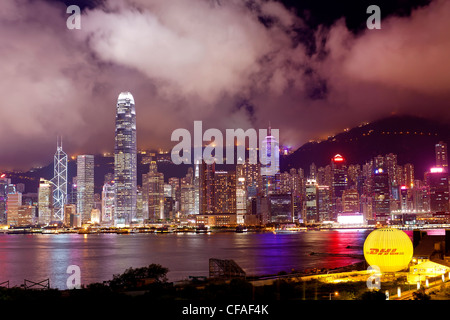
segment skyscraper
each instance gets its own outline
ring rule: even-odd
[[[276,188],[276,176],[278,172],[279,174],[280,164],[279,143],[276,137],[272,135],[272,130],[269,125],[268,134],[263,140],[260,147],[261,174],[262,178],[263,190],[263,194],[267,196],[269,194],[275,192]]]
[[[40,181],[38,191],[38,224],[47,224],[51,222],[52,216],[52,191],[53,187],[50,181],[41,178]]]
[[[210,214],[214,212],[215,205],[214,200],[215,202],[214,180],[215,174],[215,163],[208,164],[203,161],[201,165],[200,175],[199,196],[199,200],[200,204],[199,208],[200,210],[200,214]]]
[[[62,149],[62,142],[58,138],[57,143],[57,148],[56,152],[54,156],[54,176],[52,182],[54,186],[53,193],[53,206],[54,210],[53,215],[53,220],[62,221],[64,220],[64,206],[67,202],[67,155]]]
[[[444,168],[444,172],[448,172],[448,161],[447,144],[442,141],[435,145],[436,161],[436,166]]]
[[[91,212],[94,207],[94,155],[78,155],[77,160],[77,210],[81,217],[81,223],[87,223],[90,219]]]
[[[136,123],[135,102],[133,96],[128,92],[121,92],[118,98],[116,112],[115,145],[114,155],[115,161],[114,167],[116,195],[115,202],[115,225],[129,225],[135,219],[137,202],[137,155],[136,132]]]

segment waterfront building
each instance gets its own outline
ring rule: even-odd
[[[18,207],[17,222],[17,226],[27,226],[31,225],[35,223],[36,207],[32,205],[22,205]]]
[[[342,206],[340,205],[343,192],[347,187],[348,185],[347,168],[345,164],[345,158],[339,154],[338,154],[333,157],[331,162],[332,176],[332,189],[333,211],[333,220],[338,213],[342,212]]]
[[[271,194],[268,198],[269,202],[270,220],[271,223],[294,223],[293,201],[292,200],[293,198],[291,194]]]
[[[114,175],[116,196],[115,199],[115,214],[114,223],[117,225],[128,225],[136,218],[137,194],[137,152],[136,129],[136,121],[135,102],[134,98],[130,92],[121,92],[117,100],[116,117],[114,159]]]
[[[7,222],[7,199],[9,191],[9,186],[11,182],[9,178],[8,179],[4,173],[0,177],[0,224],[6,224]]]
[[[38,223],[44,225],[48,224],[52,221],[53,201],[53,186],[50,181],[41,178],[40,181],[38,191]]]
[[[88,223],[91,219],[91,212],[95,205],[94,200],[94,155],[78,155],[77,158],[77,210],[81,217],[82,224]]]
[[[101,220],[102,224],[107,225],[113,225],[114,221],[115,213],[114,215],[115,207],[115,187],[114,180],[109,180],[104,183],[102,190],[102,213]]]
[[[67,227],[74,227],[71,222],[72,220],[73,222],[73,218],[72,216],[77,214],[76,209],[76,205],[72,204],[66,204],[64,207],[64,225]]]
[[[19,208],[22,204],[22,194],[18,192],[14,193],[9,193],[7,197],[7,225],[12,226],[18,226],[18,214]]]
[[[53,216],[52,220],[57,221],[64,221],[64,206],[67,202],[68,171],[67,162],[67,154],[63,151],[62,146],[62,140],[57,139],[57,148],[56,152],[54,156],[54,175],[52,180],[51,180],[54,186],[53,191]]]

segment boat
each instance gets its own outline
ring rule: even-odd
[[[274,234],[289,234],[293,233],[306,232],[308,228],[304,227],[282,227],[280,228],[275,228],[273,231]]]
[[[238,233],[248,232],[247,231],[249,230],[244,226],[241,225],[237,226],[235,231]]]
[[[196,233],[208,233],[209,231],[208,227],[204,226],[205,225],[201,225],[196,228]]]

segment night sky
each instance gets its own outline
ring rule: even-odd
[[[172,130],[179,128],[193,129],[193,120],[203,120],[203,128],[265,128],[269,123],[280,130],[281,143],[298,147],[309,140],[322,138],[358,124],[394,114],[409,114],[449,121],[450,93],[450,2],[445,0],[423,1],[352,1],[346,0],[315,1],[174,0],[34,1],[10,0],[0,2],[0,72],[0,94],[3,98],[0,110],[0,167],[6,169],[45,165],[52,161],[58,135],[63,135],[64,147],[67,154],[113,152],[115,107],[118,95],[121,91],[131,91],[136,101],[138,144],[140,148],[164,147],[170,149],[175,143],[170,141]],[[66,5],[77,4],[82,7],[81,30],[67,30]],[[381,30],[366,29],[367,7],[373,4],[379,5],[382,15]]]

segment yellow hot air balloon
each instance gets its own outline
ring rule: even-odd
[[[377,266],[381,272],[396,272],[407,268],[410,261],[411,261],[413,254],[413,245],[408,235],[404,232],[400,230],[392,228],[381,228],[373,231],[369,234],[365,241],[363,249],[365,258],[368,264],[372,266]]]

